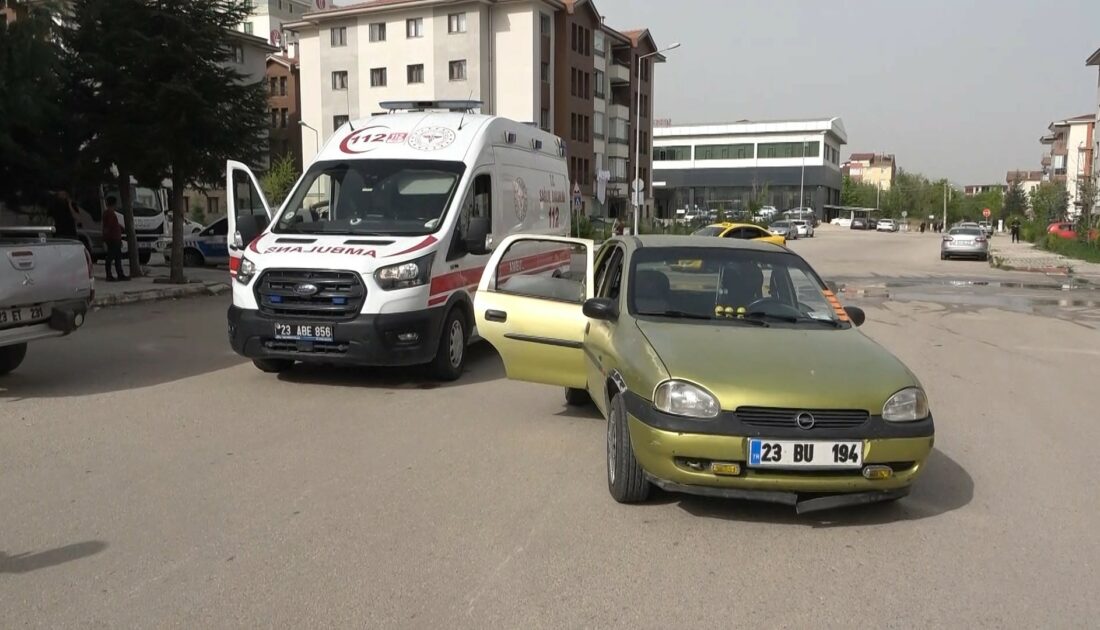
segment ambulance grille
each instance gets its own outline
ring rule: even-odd
[[[347,271],[290,270],[274,269],[263,272],[255,288],[256,298],[262,313],[275,316],[314,319],[352,319],[360,313],[366,296],[366,289],[358,273]],[[308,284],[316,288],[316,292],[302,291]]]

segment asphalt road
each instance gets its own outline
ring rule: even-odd
[[[97,311],[79,334],[34,345],[23,369],[0,381],[0,612],[5,627],[681,627],[1094,627],[1100,611],[1100,569],[1097,369],[1100,336],[1090,289],[1063,290],[1055,279],[1007,274],[980,263],[939,262],[934,235],[860,233],[826,228],[814,239],[793,243],[826,277],[844,286],[843,298],[869,310],[864,331],[904,359],[929,389],[937,422],[937,448],[913,495],[899,503],[799,517],[786,507],[660,494],[645,506],[619,506],[605,490],[603,421],[591,411],[567,409],[558,389],[508,382],[492,349],[477,347],[468,374],[453,387],[427,384],[417,371],[302,369],[279,378],[261,373],[232,354],[225,339],[225,296]]]

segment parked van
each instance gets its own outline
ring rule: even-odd
[[[435,377],[450,381],[462,374],[468,341],[475,336],[472,297],[494,243],[513,233],[566,235],[570,224],[570,184],[562,140],[533,126],[502,118],[471,113],[480,102],[382,103],[392,113],[344,124],[324,145],[279,209],[270,209],[253,174],[240,162],[227,163],[229,256],[234,298],[227,319],[232,348],[266,372],[281,372],[299,361],[353,365],[384,366],[429,364]],[[507,262],[515,273],[557,273],[570,267],[570,249],[559,247],[527,252]]]

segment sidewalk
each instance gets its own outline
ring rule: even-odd
[[[95,281],[95,298],[92,305],[98,307],[112,306],[167,299],[205,295],[216,295],[228,291],[230,279],[228,270],[224,268],[185,268],[184,273],[189,283],[184,285],[166,284],[162,282],[169,277],[169,268],[164,265],[151,264],[144,267],[145,276],[126,282],[106,282],[104,266],[101,261],[95,265],[93,274]],[[128,270],[128,262],[123,268]]]
[[[1009,270],[1030,271],[1071,275],[1085,277],[1100,283],[1100,264],[1092,263],[1069,258],[1039,248],[1028,242],[1012,243],[1010,235],[999,235],[991,239],[991,255],[1000,268]]]

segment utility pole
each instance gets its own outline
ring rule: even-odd
[[[948,228],[947,227],[947,214],[948,192],[948,180],[944,179],[943,202],[943,220],[942,224],[944,229]]]

